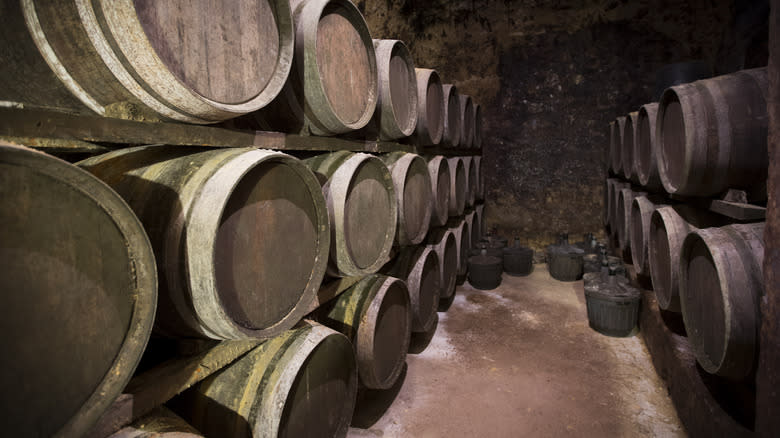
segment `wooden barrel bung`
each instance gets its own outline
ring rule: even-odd
[[[322,191],[327,202],[331,231],[330,259],[328,265],[328,274],[335,276],[361,276],[376,272],[387,262],[395,238],[398,210],[398,206],[392,176],[386,165],[378,158],[368,154],[340,151],[310,158],[303,161],[325,182],[322,186]]]
[[[387,274],[405,281],[409,292],[412,316],[411,331],[416,332],[428,332],[436,322],[436,312],[439,304],[441,288],[441,270],[439,258],[435,249],[430,246],[421,245],[413,247],[404,247],[393,263]]]
[[[630,224],[628,229],[632,259],[636,273],[643,275],[650,275],[648,255],[648,244],[651,218],[654,211],[658,208],[666,206],[656,197],[643,195],[635,197],[631,204]]]
[[[641,196],[646,196],[647,192],[635,191],[630,188],[624,188],[618,192],[615,217],[616,221],[618,243],[621,250],[626,251],[630,251],[631,243],[630,236],[632,203],[635,198]]]
[[[656,127],[658,103],[651,103],[642,106],[638,111],[636,141],[634,145],[637,177],[640,185],[650,190],[656,191],[662,189],[662,186],[658,170],[656,139]]]
[[[449,216],[450,188],[451,180],[449,163],[445,157],[438,155],[428,159],[428,167],[431,183],[433,204],[430,227],[442,226],[446,224]]]
[[[0,198],[4,204],[0,211],[0,298],[5,313],[0,324],[4,332],[0,345],[5,358],[0,365],[0,407],[3,413],[0,423],[4,434],[11,436],[47,436],[80,437],[86,433],[121,392],[133,374],[151,333],[157,299],[157,279],[152,248],[139,220],[123,200],[105,184],[90,174],[64,161],[34,150],[2,143],[0,147]]]
[[[212,123],[254,111],[266,105],[280,92],[291,68],[293,52],[293,26],[289,3],[284,0],[269,0],[247,3],[216,2],[198,6],[183,0],[160,2],[147,1],[75,2],[49,2],[38,0],[29,0],[4,6],[4,26],[9,26],[0,36],[6,47],[13,47],[18,54],[0,68],[0,76],[6,79],[1,98],[42,106],[55,106],[77,111],[91,110],[101,115],[125,118],[165,118],[192,123]],[[39,82],[31,83],[29,73]]]
[[[636,165],[635,146],[636,142],[638,111],[627,114],[624,129],[621,156],[621,165],[625,177],[635,183],[638,183],[638,179],[636,169]]]
[[[410,136],[414,132],[418,117],[418,106],[417,77],[411,55],[407,47],[401,40],[382,40],[374,39],[373,44],[376,52],[378,76],[378,89],[377,112],[375,116],[378,120],[379,130],[379,139],[384,140],[394,140]]]
[[[755,197],[765,196],[765,186],[768,164],[767,141],[768,124],[767,105],[768,85],[767,68],[759,68],[667,88],[659,103],[656,127],[656,152],[660,177],[666,191],[673,194],[703,196],[715,195],[731,188],[744,189],[755,192]]]
[[[431,221],[432,207],[432,190],[431,179],[426,161],[419,155],[401,152],[393,152],[383,156],[382,159],[389,168],[393,181],[398,208],[397,227],[395,242],[400,246],[415,245],[423,241],[427,233]]]
[[[680,312],[679,287],[680,248],[687,234],[697,229],[725,225],[725,219],[714,214],[692,208],[685,205],[676,205],[657,208],[651,215],[650,226],[648,237],[648,261],[653,287],[660,309]]]
[[[449,209],[449,216],[458,216],[462,215],[465,209],[467,192],[467,172],[464,161],[457,157],[446,158],[449,166],[450,180]]]
[[[408,289],[404,281],[396,278],[379,275],[369,275],[343,293],[324,309],[320,320],[345,334],[352,341],[357,359],[359,381],[363,386],[373,389],[388,389],[395,383],[403,369],[410,340],[412,315]]]
[[[319,324],[303,320],[295,329],[289,330],[265,342],[229,366],[219,371],[185,392],[170,404],[175,411],[207,436],[222,437],[310,437],[314,436],[345,437],[352,417],[357,391],[357,368],[352,345],[344,335]]]
[[[478,173],[472,156],[459,157],[463,161],[466,175],[466,196],[465,202],[467,207],[473,207],[476,201],[476,195],[478,188]]]
[[[428,246],[432,248],[437,254],[440,262],[440,272],[441,276],[440,281],[441,286],[440,299],[448,299],[454,294],[456,286],[456,280],[458,269],[458,248],[455,236],[449,229],[443,227],[431,230],[428,237]]]
[[[151,412],[124,428],[109,436],[109,438],[203,438],[202,434],[186,421],[164,406],[160,406]]]
[[[315,296],[325,272],[329,241],[327,210],[317,178],[297,159],[279,152],[246,148],[207,150],[167,146],[143,146],[119,150],[83,161],[78,164],[108,183],[126,200],[142,221],[154,248],[161,279],[156,329],[160,334],[170,336],[196,336],[216,339],[257,338],[271,337],[292,326],[304,315]]]
[[[415,68],[417,86],[418,106],[416,127],[414,133],[414,142],[419,145],[425,146],[430,145],[437,145],[441,142],[444,129],[445,117],[446,111],[442,85],[439,75],[434,69]]]
[[[474,129],[475,115],[473,103],[471,96],[462,94],[459,95],[460,111],[460,135],[461,141],[459,146],[465,148],[472,148],[474,145]]]
[[[614,173],[619,176],[625,176],[625,172],[622,166],[623,135],[625,131],[626,117],[621,116],[616,118],[613,124],[610,125],[611,136],[610,137],[610,159],[611,167]]]
[[[760,328],[760,302],[764,292],[763,270],[764,248],[764,223],[729,225],[725,227],[693,230],[685,239],[680,250],[680,302],[687,333],[698,362],[705,371],[734,379],[743,379],[752,374],[757,360]]]
[[[445,107],[443,136],[442,139],[442,144],[447,147],[458,147],[461,141],[460,112],[460,101],[458,96],[457,88],[452,84],[443,84],[443,99]]]
[[[473,147],[481,149],[482,148],[483,138],[482,126],[483,122],[482,110],[482,106],[478,103],[474,103],[474,138]]]

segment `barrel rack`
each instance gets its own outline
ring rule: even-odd
[[[329,152],[342,150],[371,153],[383,153],[397,151],[429,155],[460,156],[481,155],[481,148],[466,149],[420,146],[391,142],[297,135],[275,132],[242,130],[216,126],[191,125],[172,122],[148,122],[60,112],[45,109],[0,105],[0,139],[20,144],[67,159],[100,154],[132,145],[161,144],[200,147],[250,147],[288,151],[311,152]],[[178,355],[134,376],[121,394],[103,415],[87,436],[91,438],[101,438],[109,436],[231,363],[263,342],[257,339],[218,341],[192,339],[179,341],[176,348]],[[359,281],[361,277],[325,278],[308,313],[337,296]]]

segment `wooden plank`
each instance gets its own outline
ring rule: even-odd
[[[723,200],[712,200],[709,206],[709,209],[714,212],[741,221],[753,221],[764,220],[766,217],[766,208],[761,206],[743,203],[732,202]]]
[[[131,423],[195,384],[234,361],[263,342],[262,340],[251,339],[247,340],[224,341],[209,349],[195,356],[173,359],[135,377],[129,382],[124,392],[101,418],[87,436],[94,438],[106,437]]]
[[[86,153],[99,154],[107,152],[111,150],[111,148],[79,140],[54,138],[0,136],[0,140],[36,149],[54,154],[79,153]]]

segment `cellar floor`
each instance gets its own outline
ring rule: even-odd
[[[601,335],[588,327],[582,281],[571,283],[558,282],[550,277],[545,265],[535,265],[535,271],[528,277],[504,276],[501,287],[491,291],[478,291],[466,283],[457,289],[455,298],[447,313],[439,312],[439,323],[434,336],[414,336],[405,373],[393,389],[361,393],[349,437],[511,437],[534,436],[660,436],[667,437],[686,436],[662,381],[655,372],[648,352],[639,336],[612,338]]]

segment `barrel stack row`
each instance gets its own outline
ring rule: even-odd
[[[742,200],[760,204],[766,201],[767,156],[767,69],[760,68],[670,87],[665,90],[658,103],[650,103],[610,124],[609,174],[605,192],[605,223],[623,256],[631,259],[638,274],[650,276],[660,309],[682,313],[688,337],[700,365],[708,372],[742,381],[753,375],[757,358],[760,321],[759,301],[763,295],[763,222],[739,221],[698,207],[703,199],[723,198],[740,190]]]
[[[435,70],[416,68],[406,45],[400,40],[372,39],[363,15],[350,0],[263,0],[247,5],[215,1],[207,7],[179,2],[115,2],[99,7],[69,1],[61,5],[35,0],[2,6],[4,30],[0,36],[7,57],[0,68],[4,84],[0,99],[22,105],[136,120],[164,120],[203,124],[216,123],[240,117],[238,126],[307,135],[345,135],[391,141],[408,138],[413,144],[479,148],[482,142],[480,105],[451,84],[444,84]]]

